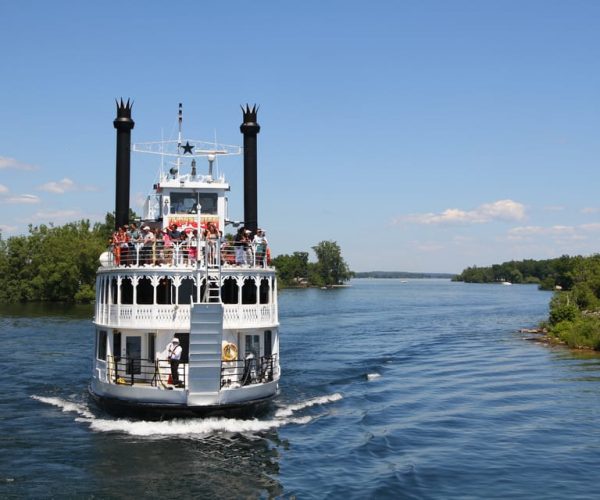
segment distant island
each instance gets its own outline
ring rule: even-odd
[[[410,272],[388,271],[370,271],[368,272],[354,272],[353,278],[388,278],[392,279],[396,278],[407,279],[429,279],[433,278],[452,279],[457,275],[450,273],[420,273]]]

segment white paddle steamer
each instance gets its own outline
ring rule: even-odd
[[[136,144],[131,148],[130,132],[133,127],[130,102],[117,102],[117,170],[116,227],[129,222],[129,150],[157,155],[161,160],[161,174],[146,202],[140,227],[145,233],[167,230],[175,226],[184,236],[197,231],[196,239],[187,237],[167,242],[130,241],[102,254],[96,280],[95,331],[96,337],[90,393],[100,405],[113,413],[163,417],[171,416],[255,413],[277,394],[280,375],[276,273],[270,263],[268,247],[230,241],[223,234],[228,224],[227,205],[230,187],[222,174],[215,175],[214,163],[218,157],[239,155],[243,148],[183,138],[181,104],[179,111],[179,133],[178,140]],[[247,231],[256,232],[256,137],[260,129],[256,121],[256,107],[245,106],[241,130],[244,135],[244,224]],[[166,351],[175,336],[183,349],[177,371],[179,383],[175,385]],[[221,233],[221,237],[202,236],[209,224]],[[199,172],[201,162],[206,162],[205,172]],[[165,160],[173,162],[164,169]]]

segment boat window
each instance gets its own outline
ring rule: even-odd
[[[111,281],[111,288],[110,292],[112,299],[112,304],[117,304],[118,294],[117,278],[112,278]]]
[[[264,356],[267,357],[271,357],[272,355],[272,331],[270,330],[265,330],[264,335]]]
[[[156,344],[156,334],[153,332],[149,332],[148,335],[148,354],[147,358],[149,362],[154,362],[156,356],[156,352],[155,348]]]
[[[107,348],[107,332],[103,330],[98,332],[97,339],[97,359],[104,361],[106,360]]]
[[[174,287],[170,278],[161,279],[157,288],[157,304],[172,304],[174,297]]]
[[[133,287],[132,282],[130,278],[124,278],[121,283],[121,304],[133,304]]]
[[[113,332],[113,355],[115,359],[115,361],[119,361],[121,359],[122,337],[121,332],[115,332],[117,331]]]
[[[221,291],[221,297],[224,304],[238,304],[238,288],[237,281],[233,278],[229,277],[224,280],[223,285]]]
[[[196,193],[171,193],[170,198],[171,202],[170,209],[170,213],[175,214],[192,214],[197,213],[197,205],[199,200],[202,214],[208,214],[217,215],[217,205],[218,195],[215,193],[200,193],[199,195]]]
[[[244,282],[242,289],[242,304],[257,304],[256,287],[255,280],[252,278],[247,278]]]
[[[192,278],[186,278],[181,281],[178,292],[178,304],[189,304],[192,302],[192,298],[195,299],[196,295],[196,287]]]
[[[154,288],[149,278],[144,277],[140,279],[137,288],[137,304],[153,304],[154,298]]]
[[[245,353],[246,357],[251,352],[257,360],[260,356],[260,337],[257,335],[245,335]]]
[[[261,281],[259,292],[260,296],[259,298],[260,300],[260,304],[268,304],[269,302],[269,290],[270,288],[268,279],[263,278]]]
[[[137,336],[127,336],[126,339],[126,356],[127,360],[126,367],[126,374],[141,374],[141,337]]]

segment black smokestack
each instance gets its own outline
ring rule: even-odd
[[[130,103],[129,98],[125,104],[122,99],[117,102],[117,116],[113,123],[117,131],[116,152],[116,188],[115,211],[115,229],[128,223],[129,215],[130,179],[130,163],[131,131],[134,127],[134,122],[131,118],[131,111],[133,102]]]
[[[258,108],[255,104],[251,109],[247,103],[246,108],[242,107],[244,123],[239,127],[244,137],[244,217],[245,227],[255,233],[258,226],[257,215],[257,135],[261,129],[257,121],[257,114]]]

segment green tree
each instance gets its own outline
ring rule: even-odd
[[[323,286],[339,285],[349,280],[353,276],[348,266],[342,256],[340,247],[335,241],[323,241],[312,248],[318,258],[313,270],[314,279],[319,281],[318,285]]]
[[[280,285],[284,287],[307,285],[309,263],[308,262],[308,252],[295,252],[291,255],[279,255],[273,259],[273,264],[277,270],[278,279],[280,280]]]

